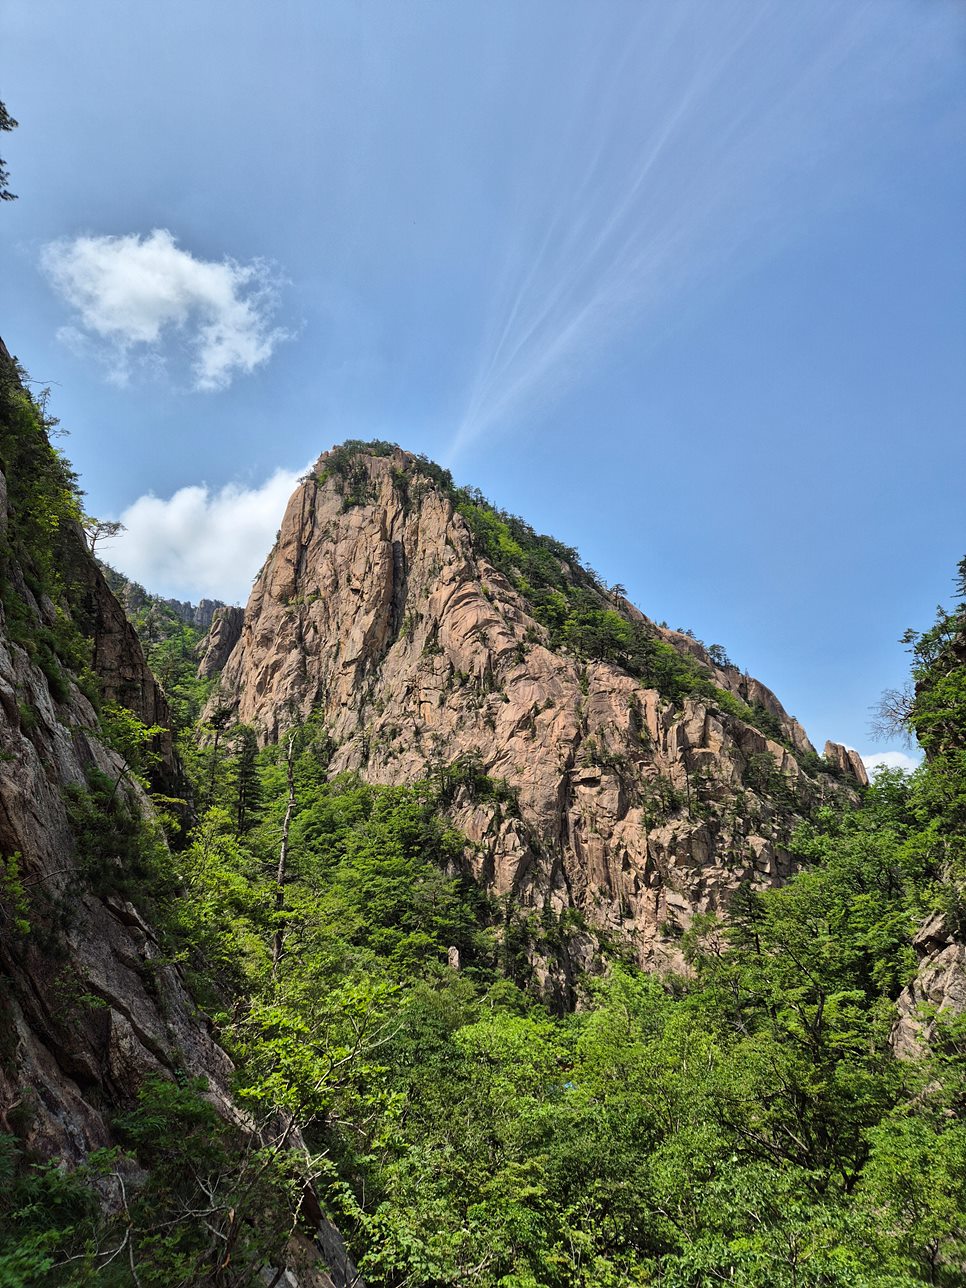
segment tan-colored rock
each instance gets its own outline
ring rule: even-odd
[[[760,885],[784,880],[790,871],[788,844],[793,812],[769,794],[779,782],[805,806],[833,787],[804,775],[791,751],[742,721],[689,699],[680,711],[617,666],[582,660],[547,648],[547,633],[503,574],[474,552],[469,529],[448,496],[421,473],[414,459],[400,451],[389,457],[359,456],[361,503],[347,505],[324,455],[288,503],[276,544],[254,585],[239,640],[222,672],[218,703],[229,702],[267,743],[294,721],[319,710],[338,746],[331,770],[357,770],[376,783],[408,783],[468,753],[479,758],[490,776],[506,780],[518,793],[519,816],[458,795],[452,815],[472,843],[468,865],[494,891],[535,907],[579,908],[590,925],[632,945],[641,963],[678,963],[676,938],[697,911],[720,911],[742,881]],[[761,702],[773,713],[791,747],[813,752],[803,732],[765,687],[731,668],[716,673],[721,686]],[[707,656],[696,640],[654,627],[673,646]],[[637,611],[614,599],[614,608],[645,622]],[[763,778],[762,758],[774,768]]]
[[[824,756],[826,760],[848,778],[852,778],[861,786],[869,786],[869,778],[863,762],[858,752],[843,745],[831,741],[827,741],[824,748]]]

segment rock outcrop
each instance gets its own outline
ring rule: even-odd
[[[199,644],[197,654],[199,658],[198,674],[200,678],[208,679],[223,669],[233,649],[240,639],[244,618],[244,611],[238,607],[221,606],[215,611],[208,632]]]
[[[868,786],[869,782],[868,775],[861,757],[858,752],[841,744],[830,741],[826,741],[824,749],[824,758],[832,767],[847,778],[851,778],[863,786]]]
[[[203,598],[196,604],[171,598],[163,598],[149,593],[142,585],[133,581],[98,557],[97,562],[113,595],[121,605],[127,614],[132,616],[155,607],[165,611],[184,624],[206,632],[210,629],[216,617],[226,606],[221,600]]]
[[[169,598],[161,601],[169,608],[187,625],[191,625],[201,630],[207,631],[212,627],[216,614],[227,606],[221,600],[202,598],[197,605],[187,602]]]
[[[679,963],[677,940],[697,912],[722,910],[738,885],[782,882],[790,872],[789,835],[794,819],[836,789],[832,779],[799,762],[820,763],[804,732],[767,688],[731,667],[715,668],[701,645],[687,636],[656,627],[623,600],[605,596],[606,606],[655,632],[665,644],[698,657],[720,688],[763,708],[771,715],[774,738],[712,702],[690,698],[677,706],[620,667],[554,649],[519,588],[476,551],[469,526],[448,492],[424,473],[416,459],[398,450],[392,455],[359,455],[349,490],[325,454],[291,497],[274,547],[252,589],[239,639],[226,663],[213,703],[227,703],[268,742],[294,721],[319,712],[337,746],[331,770],[357,770],[374,783],[407,783],[448,767],[471,763],[511,786],[518,809],[483,798],[470,782],[453,797],[453,817],[472,843],[468,861],[474,875],[496,894],[557,913],[576,908],[594,930],[627,944],[643,964]]]
[[[935,1036],[937,1016],[944,1014],[947,1018],[960,1015],[966,1010],[966,945],[957,937],[944,914],[937,911],[921,926],[912,942],[920,961],[913,979],[900,994],[897,1004],[898,1017],[891,1036],[891,1045],[896,1054],[904,1058],[915,1058],[923,1053]]]

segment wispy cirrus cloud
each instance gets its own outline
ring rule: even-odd
[[[271,548],[289,498],[302,471],[278,470],[262,483],[253,487],[232,483],[214,491],[205,484],[185,486],[166,499],[149,494],[139,497],[118,516],[126,528],[102,553],[109,563],[154,593],[193,601],[205,596],[245,604],[254,577]]]
[[[243,264],[229,258],[219,261],[200,259],[179,246],[171,231],[156,228],[147,235],[82,235],[49,243],[42,251],[41,267],[55,289],[75,313],[75,322],[61,330],[61,338],[75,347],[90,348],[104,361],[113,382],[127,384],[134,369],[165,369],[176,351],[185,354],[190,365],[192,388],[209,393],[227,388],[238,374],[249,373],[268,360],[287,332],[272,325],[281,282],[276,272],[262,260]]]
[[[847,199],[865,165],[869,126],[897,108],[923,82],[949,30],[928,5],[911,21],[903,0],[845,5],[829,0],[794,6],[754,0],[740,6],[713,0],[680,0],[676,3],[617,7],[589,38],[571,84],[569,118],[532,121],[519,146],[523,157],[513,199],[502,226],[504,251],[501,271],[494,274],[488,314],[460,420],[450,446],[451,459],[482,436],[516,422],[552,400],[589,369],[631,323],[648,322],[655,336],[674,324],[684,296],[697,287],[712,290],[803,228],[803,210],[814,218],[818,199],[833,209]]]

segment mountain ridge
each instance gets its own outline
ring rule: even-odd
[[[675,942],[698,912],[719,911],[741,883],[779,883],[791,873],[788,843],[793,825],[827,796],[867,783],[863,768],[833,743],[826,763],[772,691],[683,633],[659,626],[584,568],[574,550],[491,508],[476,491],[456,488],[447,471],[390,443],[349,443],[323,454],[289,499],[276,542],[258,576],[208,709],[227,708],[265,743],[277,741],[288,726],[315,716],[336,743],[331,772],[354,769],[373,782],[404,783],[463,764],[466,782],[453,793],[452,818],[471,841],[468,863],[473,876],[494,893],[557,913],[578,909],[595,929],[628,945],[642,963],[680,964]],[[504,805],[475,799],[471,765],[485,778],[505,781],[519,806],[513,817]]]

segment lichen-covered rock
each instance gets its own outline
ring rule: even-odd
[[[319,711],[338,747],[332,770],[360,770],[370,782],[405,784],[468,756],[515,791],[518,808],[474,798],[470,787],[455,796],[453,818],[472,843],[467,863],[491,890],[537,908],[579,909],[590,926],[630,945],[643,964],[678,964],[677,939],[698,911],[720,911],[740,883],[779,883],[790,873],[789,836],[793,819],[834,789],[830,779],[803,773],[796,753],[815,754],[803,731],[767,688],[731,667],[712,669],[719,686],[762,706],[775,717],[783,742],[694,698],[676,707],[619,667],[555,651],[518,590],[475,550],[469,528],[450,497],[421,472],[413,458],[398,450],[391,456],[359,457],[358,503],[349,503],[323,456],[288,503],[277,541],[254,585],[238,642],[225,664],[215,703],[227,703],[268,742],[294,720]],[[650,625],[667,643],[711,661],[697,640]],[[647,621],[622,600],[611,604],[632,619]]]

